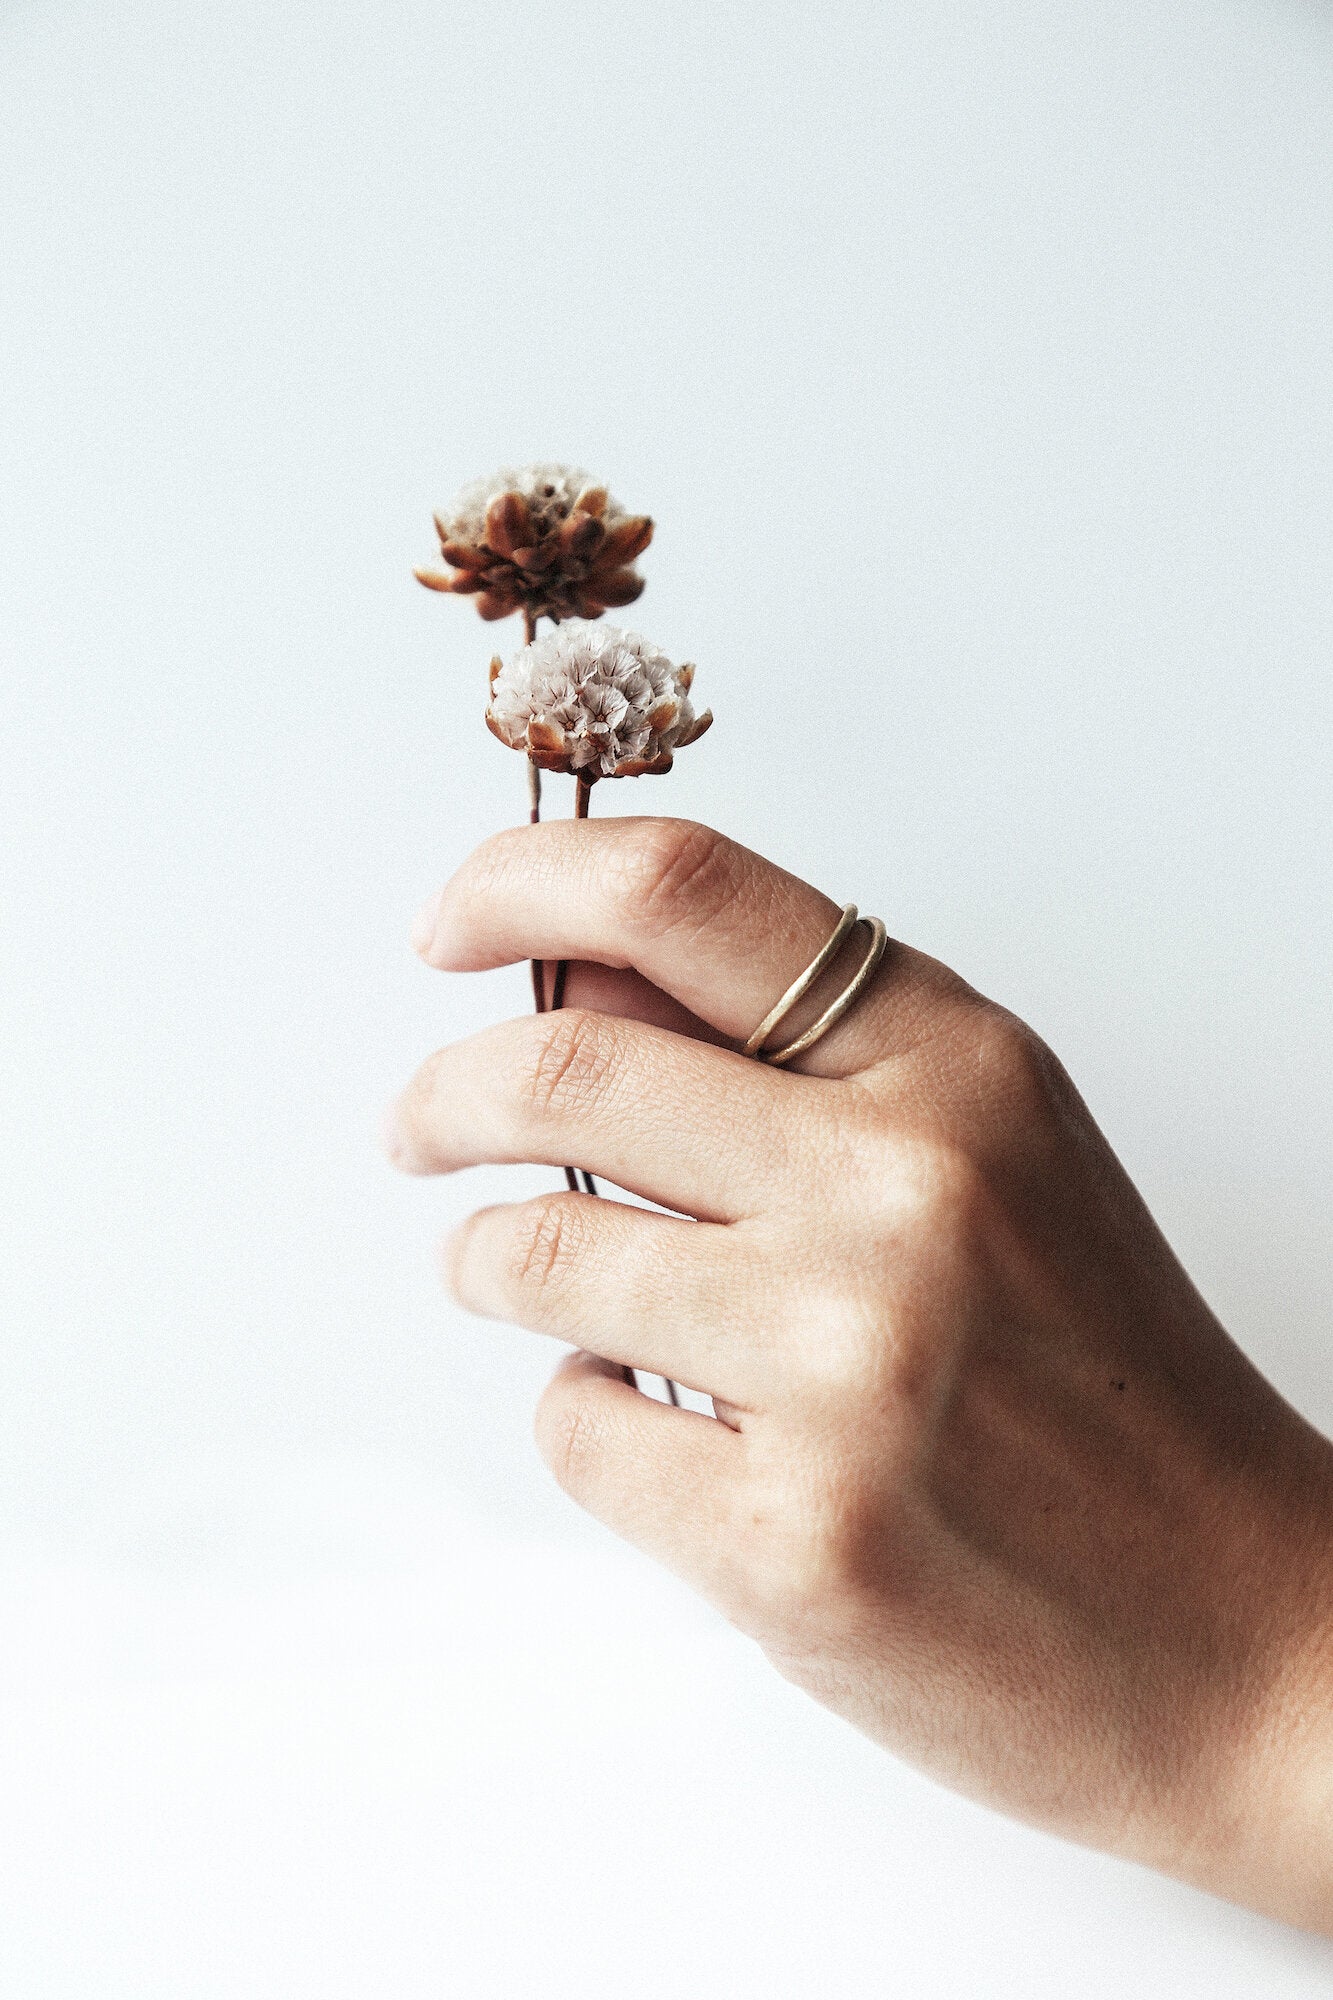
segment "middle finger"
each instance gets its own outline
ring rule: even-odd
[[[537,1163],[580,1166],[661,1205],[707,1220],[728,1222],[771,1208],[819,1138],[832,1112],[826,1094],[837,1086],[782,1074],[740,1056],[649,1025],[577,1008],[509,1021],[440,1051],[421,1068],[397,1105],[389,1136],[390,1157],[405,1171],[431,1175],[485,1163]]]

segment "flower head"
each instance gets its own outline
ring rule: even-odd
[[[487,725],[502,742],[529,755],[543,769],[578,773],[586,780],[664,772],[671,767],[674,751],[696,740],[712,723],[711,711],[696,714],[688,696],[695,668],[676,665],[639,634],[573,619],[519,651],[507,664],[493,659]]]
[[[649,517],[628,515],[600,484],[583,471],[558,464],[539,464],[508,470],[464,488],[448,515],[435,516],[442,554],[450,572],[419,570],[415,574],[429,589],[473,595],[480,615],[491,621],[521,609],[533,620],[544,615],[557,622],[572,616],[596,618],[609,606],[625,606],[639,596],[644,584],[631,565],[651,540],[653,525]]]

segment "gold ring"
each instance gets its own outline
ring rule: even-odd
[[[742,1053],[748,1056],[757,1054],[766,1040],[832,961],[857,920],[857,905],[850,903],[843,906],[837,925],[828,940],[808,966],[788,988],[744,1044]]]
[[[760,1024],[745,1045],[743,1052],[774,1067],[784,1065],[813,1046],[845,1016],[870,982],[887,948],[887,929],[881,919],[869,917],[870,941],[866,954],[847,984],[828,1006],[799,1036],[780,1048],[767,1050],[761,1045],[832,960],[857,921],[856,905],[846,905],[830,939]]]

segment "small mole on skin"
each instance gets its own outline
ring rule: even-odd
[[[1126,1385],[1124,1380],[1114,1380],[1111,1385],[1118,1391],[1122,1393],[1125,1389]]]

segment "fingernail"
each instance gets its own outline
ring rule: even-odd
[[[411,932],[411,941],[415,950],[424,957],[428,955],[434,939],[443,893],[442,889],[437,891],[424,903],[414,919]]]

